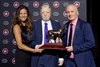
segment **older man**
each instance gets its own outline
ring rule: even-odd
[[[33,28],[33,34],[32,32],[33,38],[32,47],[35,47],[36,51],[39,52],[37,51],[41,52],[41,51],[43,52],[39,54],[37,53],[33,54],[32,58],[32,62],[31,67],[58,67],[58,56],[59,55],[55,54],[55,51],[49,50],[43,50],[43,51],[40,49],[38,48],[45,43],[48,43],[48,40],[46,34],[48,30],[56,30],[60,29],[61,26],[59,25],[61,24],[55,21],[51,20],[51,9],[48,3],[44,3],[41,8],[40,12],[41,16],[41,19],[35,22],[34,21]]]
[[[92,54],[91,49],[92,51],[92,49],[95,45],[93,34],[90,24],[82,20],[78,17],[79,15],[79,14],[78,10],[76,6],[72,4],[71,4],[67,6],[65,10],[66,12],[67,17],[69,21],[69,22],[65,24],[63,33],[62,34],[62,39],[63,43],[66,47],[66,55],[64,59],[65,67],[96,67],[95,64]]]

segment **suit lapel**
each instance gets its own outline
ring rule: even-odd
[[[52,20],[51,21],[52,28],[54,31],[55,27],[55,26]]]
[[[41,20],[40,20],[37,25],[38,25],[37,28],[39,38],[40,36],[41,41],[39,42],[42,42],[42,36],[43,38],[42,34],[39,33],[42,33],[42,25]]]
[[[69,21],[66,25],[65,23],[64,30],[64,34],[63,32],[64,35],[65,40],[64,38],[64,40],[65,44],[63,45],[67,46],[67,42],[68,32]]]

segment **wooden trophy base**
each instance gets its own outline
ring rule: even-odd
[[[61,50],[66,50],[66,49],[63,45],[62,43],[47,43],[45,44],[39,48],[42,49],[48,49]]]

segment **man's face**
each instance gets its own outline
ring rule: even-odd
[[[72,5],[71,5],[66,8],[66,12],[67,18],[71,21],[75,20],[78,16],[78,11],[76,6]]]
[[[44,21],[48,21],[49,20],[51,16],[51,12],[50,8],[46,7],[47,8],[42,8],[40,14],[41,12],[41,16]]]

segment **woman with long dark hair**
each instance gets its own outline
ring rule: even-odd
[[[16,41],[17,45],[15,56],[15,60],[16,64],[15,62],[15,67],[30,67],[31,60],[30,57],[31,59],[31,54],[29,53],[33,53],[31,52],[35,53],[35,49],[29,47],[29,46],[31,42],[31,37],[32,25],[32,21],[29,11],[27,7],[23,5],[22,5],[18,7],[15,15],[12,21],[11,30],[11,31],[13,34]]]

